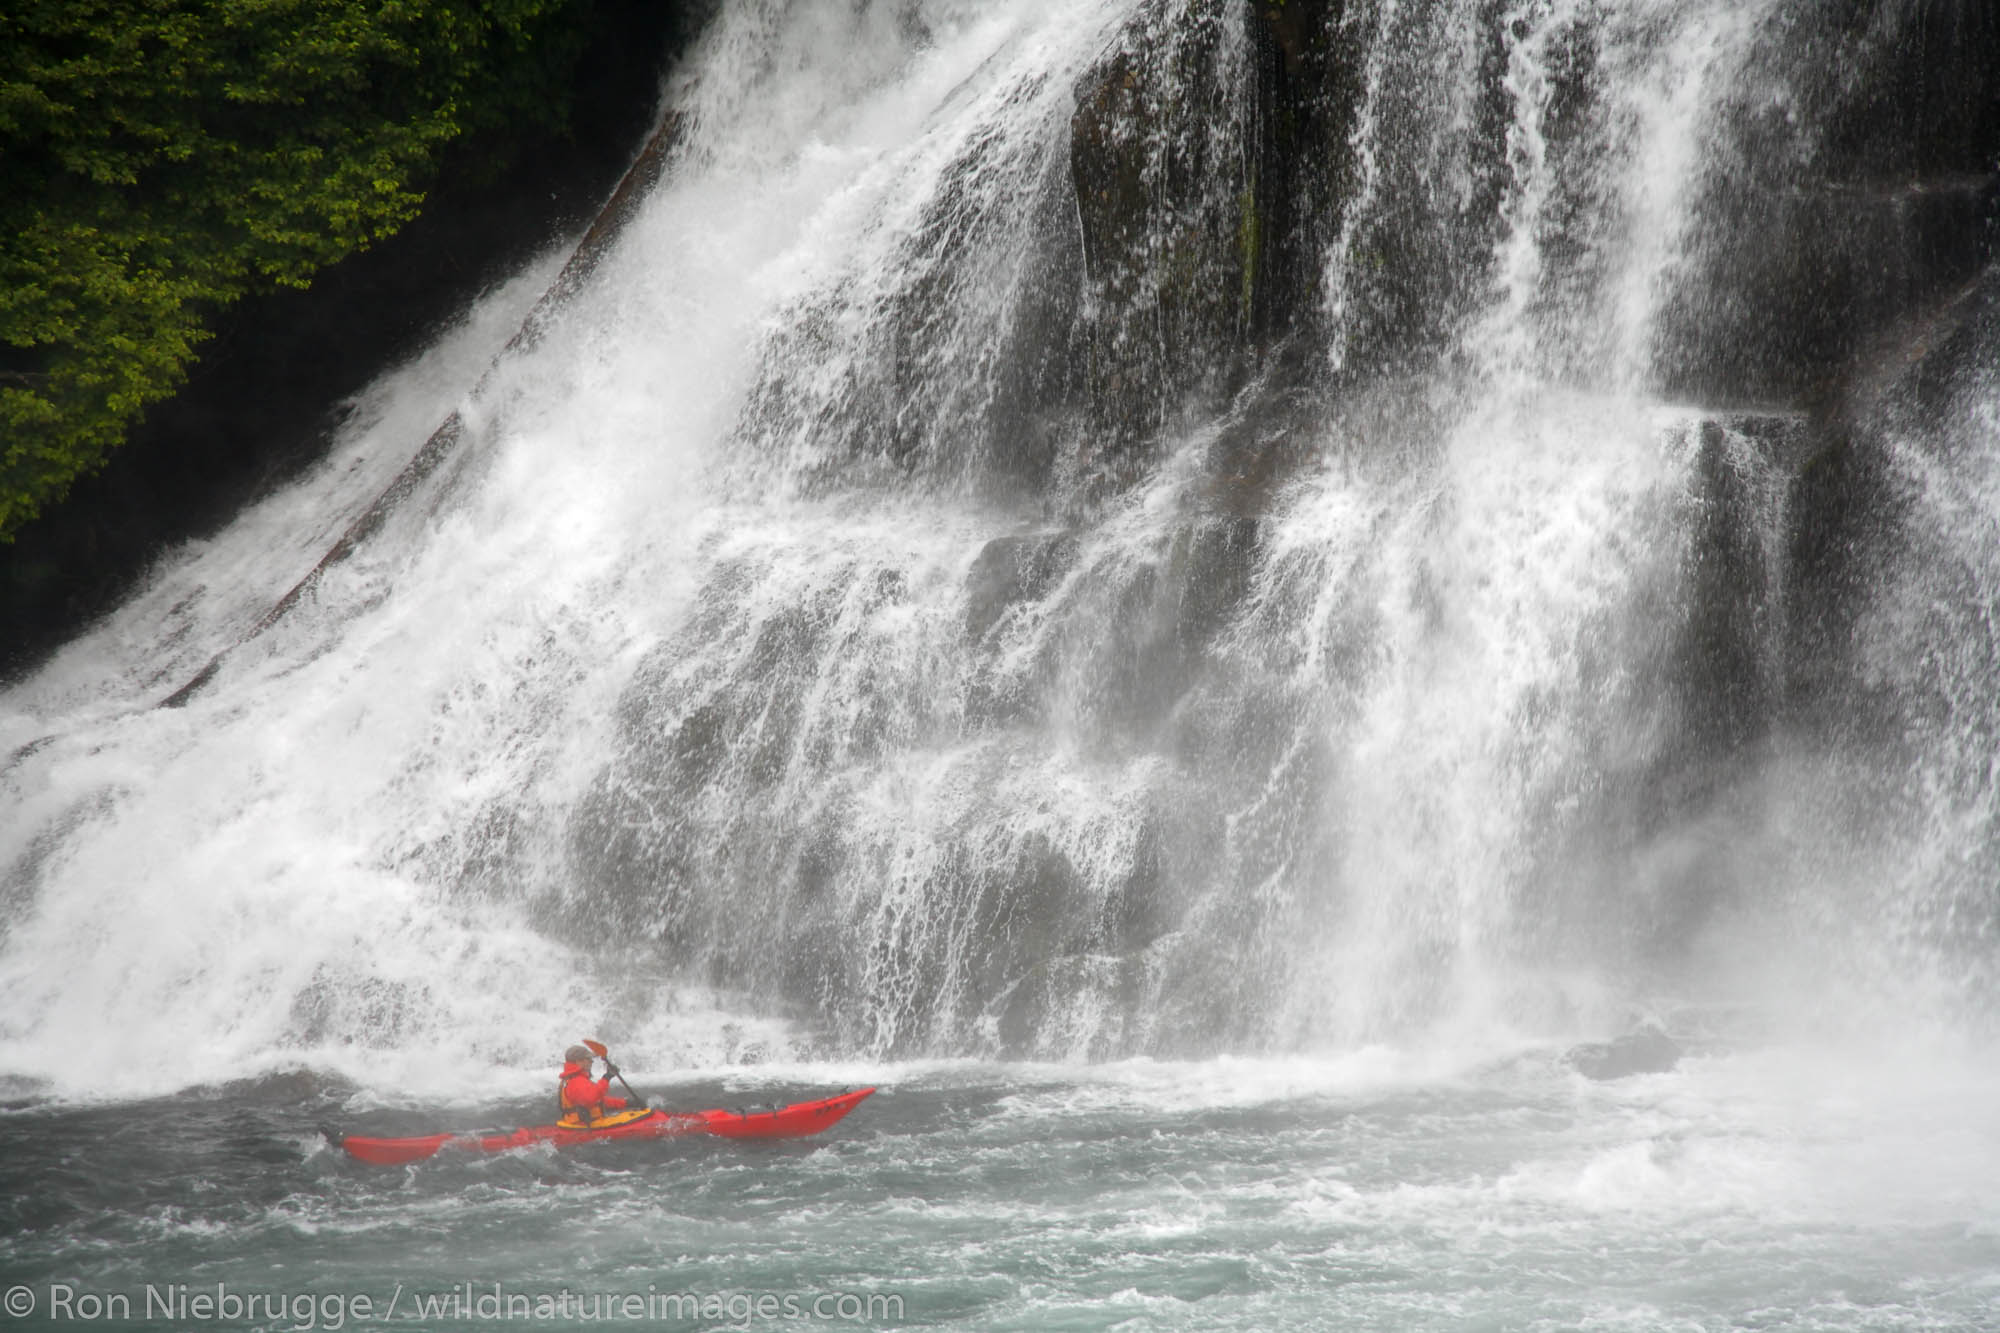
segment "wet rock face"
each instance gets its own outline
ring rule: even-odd
[[[1731,113],[1695,214],[1701,270],[1674,303],[1663,339],[1669,391],[1711,403],[1825,405],[1840,397],[1851,366],[1897,327],[1949,298],[1991,260],[2000,219],[2000,59],[2000,10],[1965,0],[1926,0],[1896,5],[1846,0],[1811,11],[1781,6],[1755,58],[1767,76],[1748,82]]]
[[[1799,43],[1797,61],[1818,67],[1821,82],[1813,91],[1827,121],[1823,152],[1835,178],[1938,178],[1993,171],[2000,163],[2000,71],[1993,54],[2000,49],[2000,11],[1984,0],[1842,0],[1810,14],[1788,8],[1779,18],[1787,37]]]
[[[1816,736],[1853,741],[1881,739],[1892,729],[1884,698],[1859,698],[1851,673],[1853,634],[1868,593],[1893,550],[1903,504],[1892,487],[1884,459],[1848,427],[1833,432],[1793,481],[1788,506],[1787,612],[1784,647],[1784,711],[1793,722]]]
[[[1683,1053],[1679,1044],[1657,1027],[1650,1026],[1607,1042],[1581,1044],[1569,1049],[1563,1061],[1585,1077],[1599,1081],[1607,1081],[1645,1073],[1667,1072],[1674,1068]]]
[[[1670,390],[1711,402],[1753,405],[1818,404],[1839,395],[1845,371],[1883,333],[1949,295],[1982,267],[1991,251],[1990,230],[2000,218],[2000,177],[1981,174],[1911,181],[1811,182],[1782,193],[1719,194],[1706,208],[1708,225],[1740,239],[1716,252],[1702,288],[1681,302],[1672,336],[1682,349],[1669,381]]]
[[[1288,902],[1186,887],[1326,882],[1336,859],[1318,796],[1339,779],[1321,748],[1279,771],[1290,740],[1328,725],[1221,650],[1254,594],[1273,497],[1327,439],[1328,402],[1373,427],[1350,432],[1355,453],[1383,453],[1426,410],[1447,421],[1459,404],[1423,395],[1469,307],[1486,300],[1506,157],[1500,5],[1479,9],[1465,108],[1464,192],[1444,218],[1425,157],[1391,131],[1424,108],[1385,99],[1379,207],[1337,263],[1369,269],[1344,378],[1321,373],[1329,239],[1341,224],[1360,61],[1337,3],[1156,0],[1076,86],[1064,154],[1039,176],[1061,220],[1036,234],[1049,293],[1035,292],[1013,412],[960,409],[930,350],[947,336],[955,270],[943,259],[905,291],[886,395],[862,378],[850,401],[902,403],[889,453],[904,466],[964,455],[984,422],[1051,529],[1002,535],[930,569],[856,569],[739,622],[726,576],[686,652],[737,665],[681,680],[666,653],[627,698],[619,753],[572,828],[583,894],[695,972],[825,1014],[855,1044],[893,1053],[972,1048],[1022,1056],[1147,1049],[1150,1028],[1222,1043],[1259,1040],[1258,1004],[1285,984],[1247,978],[1302,916]],[[1664,388],[1696,401],[1686,497],[1661,522],[1672,541],[1632,636],[1629,717],[1647,742],[1606,748],[1590,847],[1622,901],[1603,914],[1645,958],[1673,957],[1753,878],[1728,855],[1769,742],[1810,696],[1828,727],[1863,719],[1852,639],[1885,570],[1909,554],[1879,412],[1844,407],[1886,377],[1907,411],[1940,415],[1988,346],[1958,314],[1896,344],[1880,376],[1868,351],[1948,297],[1990,255],[1987,70],[1964,60],[1943,75],[1958,90],[1885,118],[1814,62],[1914,70],[1931,39],[1859,3],[1838,11],[1823,37],[1786,15],[1767,37],[1768,78],[1724,134],[1661,334]],[[1144,476],[1179,418],[1218,422],[1187,512],[1145,542],[1116,550],[1066,506],[1060,451],[1011,423],[1074,412],[1087,439],[1082,489],[1113,492]],[[1582,181],[1552,226],[1585,225],[1605,87],[1616,75],[1584,20],[1548,42],[1552,178]],[[1568,1064],[1592,1079],[1672,1069],[1679,1045],[1650,1029],[1571,1050]],[[1101,813],[1079,812],[1031,759],[1052,738],[1121,785]],[[1585,232],[1549,238],[1555,302],[1593,298],[1601,249]],[[1225,827],[1223,789],[1283,794]],[[1563,344],[1542,368],[1586,374],[1595,348]],[[935,631],[889,654],[894,628],[927,618]],[[1114,1016],[1078,1046],[1071,1028],[1086,1011]],[[917,780],[891,781],[911,752],[935,758]],[[1898,178],[1896,145],[1923,142]]]
[[[1128,452],[1158,429],[1175,407],[1169,395],[1227,393],[1240,378],[1246,292],[1255,283],[1255,192],[1241,151],[1248,113],[1229,25],[1218,11],[1160,32],[1143,23],[1081,89],[1071,125],[1071,164],[1086,270],[1084,394],[1091,425],[1113,455]]]
[[[689,975],[750,992],[858,1045],[907,1053],[950,1048],[1062,1057],[1127,1050],[1158,1008],[1136,998],[1161,982],[1158,956],[1186,926],[1191,893],[1214,880],[1225,833],[1206,784],[1222,763],[1257,768],[1237,722],[1261,700],[1241,698],[1223,655],[1261,554],[1259,523],[1243,516],[1196,515],[1128,545],[1060,529],[1008,533],[938,562],[891,569],[893,554],[856,549],[853,568],[831,572],[823,554],[785,595],[773,595],[766,562],[793,557],[753,541],[737,562],[716,566],[690,620],[640,667],[618,706],[616,743],[565,827],[563,891],[537,904],[542,928],[580,944],[605,937],[644,943]],[[1070,781],[1070,761],[1047,759],[1045,738],[1058,733],[1092,772],[1116,774],[1110,790]],[[1062,1016],[1110,1014],[1098,1028]],[[1223,975],[1216,983],[1240,990],[1255,980]]]
[[[1694,523],[1688,562],[1688,615],[1675,652],[1671,677],[1679,697],[1684,742],[1704,766],[1724,765],[1763,739],[1770,725],[1776,688],[1774,644],[1780,610],[1777,594],[1783,570],[1782,493],[1785,478],[1812,443],[1811,426],[1801,417],[1783,415],[1735,415],[1708,420],[1699,427]]]
[[[1966,543],[1965,525],[1983,523],[1981,495],[1992,446],[1990,415],[2000,356],[2000,260],[1995,260],[1966,288],[1882,340],[1854,365],[1811,458],[1799,469],[1788,498],[1784,709],[1789,723],[1832,744],[1872,748],[1882,756],[1901,755],[1931,730],[1985,727],[2000,666],[1990,652],[1967,652],[1965,643],[1990,644],[1984,632],[1953,640],[1949,626],[1984,624],[1991,613],[1990,571],[1978,565],[1982,543]],[[1886,667],[1910,660],[1928,664],[1916,673]]]
[[[1146,178],[1148,125],[1153,116],[1148,97],[1141,89],[1142,61],[1135,52],[1119,52],[1094,75],[1092,83],[1082,90],[1071,126],[1071,168],[1078,205],[1086,261],[1092,273],[1129,280],[1128,270],[1139,268],[1145,240],[1149,199]]]
[[[1013,605],[1040,599],[1075,561],[1079,542],[1072,533],[1055,534],[1019,534],[995,538],[983,548],[968,574],[965,619],[966,637],[975,644],[982,641]]]
[[[1149,6],[1079,89],[1071,127],[1070,167],[1085,266],[1082,391],[1091,425],[1112,458],[1128,454],[1182,407],[1234,393],[1271,348],[1312,325],[1319,309],[1325,249],[1346,175],[1347,133],[1355,95],[1354,66],[1338,55],[1333,33],[1343,7],[1335,0],[1307,0],[1244,8],[1214,0]]]
[[[1870,624],[1881,620],[1881,589],[1923,579],[1925,518],[1910,459],[1950,448],[1955,392],[1976,381],[1994,346],[1990,313],[2000,288],[2000,75],[2000,9],[1961,0],[1838,0],[1811,12],[1780,6],[1765,28],[1720,133],[1692,221],[1694,267],[1663,314],[1658,361],[1665,390],[1710,404],[1761,404],[1803,414],[1783,499],[1782,581],[1769,614],[1780,618],[1768,702],[1743,711],[1741,694],[1721,689],[1716,719],[1760,715],[1827,745],[1900,748],[1913,730],[1908,689],[1869,665]],[[1719,630],[1727,618],[1725,579],[1711,621]],[[1724,564],[1727,535],[1710,544]]]
[[[1349,136],[1359,95],[1359,64],[1336,37],[1347,7],[1343,0],[1291,0],[1287,3],[1252,5],[1251,38],[1256,60],[1257,132],[1254,146],[1257,241],[1250,319],[1252,334],[1261,344],[1283,339],[1316,324],[1322,300],[1324,259],[1337,228],[1341,201],[1351,188],[1352,165]]]

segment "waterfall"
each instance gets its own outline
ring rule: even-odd
[[[1872,1015],[1941,1032],[1975,1027],[1994,989],[1996,454],[1995,322],[1983,251],[1872,287],[1858,262],[1833,298],[1785,265],[1863,191],[1848,178],[1885,153],[1860,111],[1868,69],[1903,69],[1912,35],[1861,11],[1807,33],[1776,5],[1694,0],[1239,3],[731,0],[666,90],[683,128],[657,188],[531,339],[506,341],[561,259],[542,260],[358,401],[318,471],[162,565],[131,603],[0,696],[0,1073],[65,1094],[116,1068],[126,1089],[168,1088],[296,1062],[442,1091],[470,1069],[540,1066],[584,1027],[667,1064],[817,1055],[1098,1057],[1572,1037],[1735,1006],[1836,1027]],[[251,631],[451,410],[464,426],[454,454],[283,618]],[[1988,207],[1976,189],[1866,206],[1903,254],[1933,209]],[[219,670],[179,709],[153,706],[219,653]],[[1830,81],[1816,57],[1830,41],[1858,73]],[[1860,309],[1874,344],[1824,315]]]

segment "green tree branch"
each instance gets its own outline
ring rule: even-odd
[[[442,148],[472,131],[518,127],[554,130],[567,106],[588,0],[16,0],[0,13],[0,542],[62,496],[75,478],[99,466],[146,407],[179,387],[216,311],[265,285],[307,286],[316,270],[391,234],[419,211]]]

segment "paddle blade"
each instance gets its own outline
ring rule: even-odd
[[[592,1039],[583,1039],[581,1044],[588,1048],[596,1056],[601,1059],[608,1058],[608,1047],[604,1044]]]
[[[341,1145],[349,1155],[368,1163],[380,1165],[398,1165],[430,1157],[456,1136],[449,1134],[405,1138],[374,1138],[348,1136],[341,1140]]]

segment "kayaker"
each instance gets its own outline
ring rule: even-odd
[[[582,1045],[573,1045],[564,1052],[565,1063],[559,1079],[559,1099],[562,1115],[557,1124],[567,1127],[579,1127],[594,1123],[607,1111],[622,1109],[627,1105],[625,1099],[607,1095],[610,1082],[618,1073],[616,1066],[605,1056],[605,1075],[595,1079],[591,1078],[592,1050]]]

